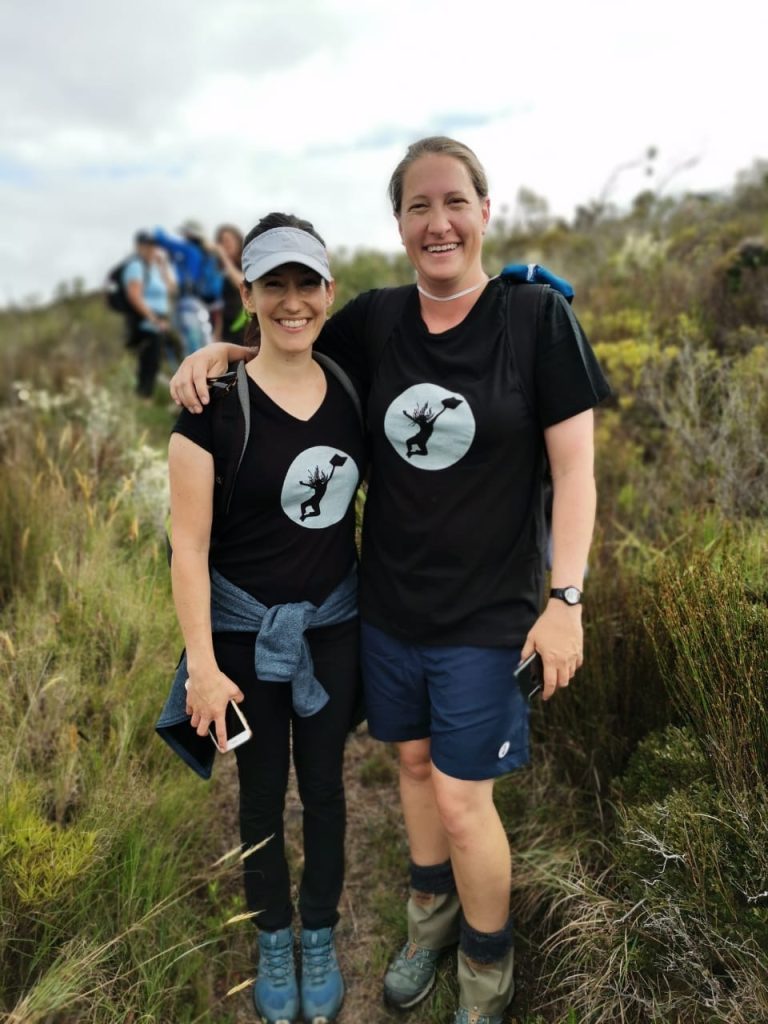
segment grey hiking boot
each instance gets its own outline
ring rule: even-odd
[[[430,950],[418,946],[409,940],[390,964],[384,978],[384,1002],[394,1008],[403,1010],[411,1007],[427,996],[435,981],[437,964],[441,952]]]

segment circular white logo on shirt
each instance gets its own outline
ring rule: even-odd
[[[408,388],[391,403],[384,418],[384,432],[393,447],[406,462],[420,469],[429,470],[441,470],[453,465],[466,454],[475,436],[475,420],[467,401],[459,394],[430,383],[422,383]]]
[[[301,526],[312,529],[322,529],[333,525],[343,518],[357,488],[359,476],[358,468],[353,458],[339,448],[323,446],[315,446],[304,451],[296,457],[287,471],[281,494],[281,505],[286,515],[294,522]]]
[[[498,754],[498,758],[500,759],[505,757],[509,751],[510,747],[510,741],[505,741],[499,749]]]

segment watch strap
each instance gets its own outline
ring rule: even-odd
[[[574,606],[582,603],[582,591],[574,585],[561,588],[551,588],[549,597],[561,600],[570,606]]]

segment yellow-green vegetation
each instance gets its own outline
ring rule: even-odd
[[[237,872],[236,861],[210,866],[222,852],[207,839],[210,812],[191,774],[177,772],[159,742],[151,742],[153,722],[180,643],[173,615],[161,528],[166,501],[163,452],[149,446],[136,421],[127,373],[121,369],[107,388],[71,360],[56,392],[36,384],[54,380],[44,359],[15,384],[0,414],[0,442],[4,468],[0,502],[0,684],[4,711],[0,727],[0,1014],[15,1022],[51,1021],[192,1020],[224,994],[214,989],[216,956],[231,943],[223,922],[231,909],[209,900],[209,886],[223,873]],[[105,370],[117,353],[109,346],[94,367]],[[7,360],[24,361],[19,353],[5,353]]]
[[[765,661],[768,650],[768,454],[768,175],[759,165],[726,194],[663,198],[644,192],[625,214],[596,203],[579,210],[572,223],[555,220],[535,193],[522,194],[517,212],[497,220],[487,239],[489,271],[511,261],[542,261],[577,284],[576,307],[617,392],[597,418],[599,523],[586,586],[586,665],[567,692],[533,710],[534,766],[498,784],[498,800],[513,844],[515,913],[518,921],[519,993],[509,1019],[521,1024],[757,1024],[768,1019],[768,716]],[[170,422],[162,395],[154,406],[135,408],[115,323],[94,298],[74,293],[43,310],[0,313],[0,444],[5,472],[0,497],[0,665],[4,715],[0,721],[0,1015],[21,1022],[234,1020],[225,991],[249,972],[247,922],[223,925],[240,907],[232,895],[236,856],[222,862],[221,831],[209,829],[216,793],[173,765],[160,742],[147,742],[178,644],[165,564],[163,440]],[[405,847],[398,817],[385,811],[363,831],[366,896],[378,938],[368,967],[378,975],[401,934]],[[336,259],[340,296],[411,277],[402,259],[368,252]],[[391,752],[379,750],[360,759],[357,791],[375,797],[397,784]],[[418,1020],[440,1024],[452,1003],[450,971],[443,971],[436,999]]]

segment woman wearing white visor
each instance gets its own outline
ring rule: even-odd
[[[260,353],[247,364],[248,439],[224,502],[219,492],[232,462],[232,432],[216,419],[227,402],[237,421],[245,416],[236,394],[218,397],[199,417],[183,411],[172,433],[169,451],[173,548],[172,571],[174,598],[187,651],[177,681],[188,677],[186,711],[192,718],[177,722],[164,736],[177,750],[193,748],[194,759],[213,752],[209,728],[226,751],[229,700],[236,701],[254,735],[235,750],[240,782],[240,829],[245,849],[268,841],[243,861],[247,907],[257,913],[259,964],[253,994],[255,1008],[267,1022],[332,1021],[340,1008],[344,992],[333,941],[344,872],[345,803],[342,776],[344,743],[359,708],[358,632],[353,502],[365,466],[360,416],[339,375],[313,359],[312,346],[326,320],[335,292],[325,245],[309,223],[285,214],[270,214],[244,240],[242,299],[260,327]],[[292,754],[303,808],[304,864],[299,890],[303,971],[300,987],[294,970],[291,890],[283,838],[283,808]]]

